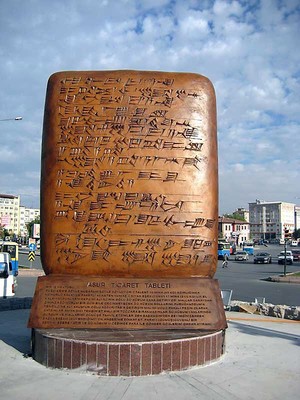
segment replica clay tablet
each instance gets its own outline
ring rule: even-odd
[[[130,71],[120,71],[58,72],[49,78],[46,100],[42,152],[41,207],[41,241],[42,263],[46,274],[102,275],[106,276],[151,278],[174,277],[213,277],[217,264],[217,223],[218,219],[216,113],[214,89],[209,80],[199,74],[181,73]]]

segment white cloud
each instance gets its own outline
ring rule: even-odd
[[[181,30],[180,34],[185,36],[186,39],[199,39],[199,35],[201,37],[206,36],[209,32],[208,21],[204,20],[200,12],[194,12],[186,18],[181,21],[180,20],[179,29]]]
[[[284,197],[290,201],[299,196],[297,183],[299,166],[300,72],[300,55],[298,50],[300,13],[298,0],[283,1],[275,0],[245,1],[147,0],[143,1],[115,0],[113,8],[110,1],[87,0],[83,2],[78,0],[26,1],[16,0],[12,2],[3,2],[0,18],[0,31],[2,42],[0,49],[1,62],[0,70],[3,81],[0,88],[0,119],[19,114],[23,115],[23,121],[2,125],[2,143],[0,167],[5,168],[10,163],[10,180],[0,179],[0,191],[28,193],[27,188],[38,195],[38,180],[40,164],[40,145],[45,94],[47,79],[53,72],[61,70],[134,69],[165,70],[195,72],[208,76],[216,86],[218,113],[221,210],[231,211],[237,206],[246,206],[247,202],[259,197],[272,199]],[[282,195],[282,182],[285,182],[286,190]]]

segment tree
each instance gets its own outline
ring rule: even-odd
[[[7,229],[2,226],[0,228],[0,236],[4,241],[6,237],[10,237],[11,235],[11,234]]]
[[[0,224],[0,238],[4,238],[4,226]]]
[[[218,239],[224,239],[225,240],[223,236],[223,233],[222,232],[218,232]]]
[[[235,213],[231,214],[224,214],[224,217],[238,220],[242,221],[246,221],[244,217],[238,213]]]
[[[296,229],[293,234],[293,238],[296,239],[300,238],[300,229]]]
[[[26,226],[28,232],[29,238],[32,234],[33,226],[35,224],[40,224],[40,216],[37,217],[33,220],[27,223]]]

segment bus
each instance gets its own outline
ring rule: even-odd
[[[18,274],[19,261],[18,254],[18,243],[9,241],[5,241],[1,243],[0,244],[0,252],[2,252],[9,253],[11,261],[12,269],[12,274],[15,278]]]
[[[243,250],[247,252],[249,255],[253,255],[254,253],[254,246],[252,242],[245,242],[243,245]]]
[[[230,257],[231,247],[230,243],[222,241],[218,241],[218,259],[222,259],[224,260]]]

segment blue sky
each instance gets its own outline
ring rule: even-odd
[[[23,121],[1,121],[0,174],[0,193],[20,194],[22,205],[39,208],[40,154],[44,103],[47,80],[53,72],[65,70],[94,70],[127,69],[193,72],[207,76],[215,87],[217,97],[218,121],[220,214],[232,211],[238,207],[248,207],[248,203],[257,199],[275,201],[279,200],[300,204],[300,101],[300,54],[299,50],[300,24],[300,0],[231,1],[159,0],[132,1],[128,0],[50,0],[0,0],[0,71],[2,79],[0,89],[0,120],[21,115]]]

